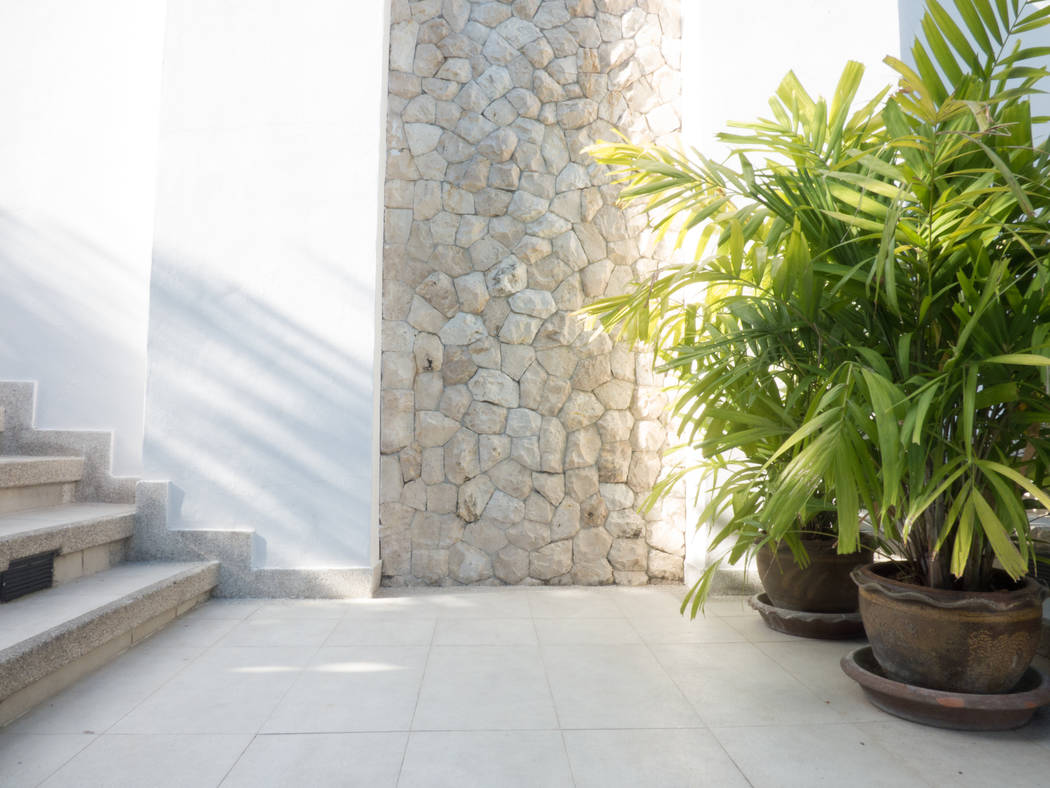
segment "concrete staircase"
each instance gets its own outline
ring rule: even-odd
[[[32,383],[0,383],[0,574],[0,598],[19,594],[29,582],[43,589],[0,603],[0,725],[6,724],[92,670],[99,667],[209,597],[219,580],[218,561],[128,562],[136,522],[135,479],[110,476],[110,434],[103,432],[34,429],[33,422],[35,389]]]

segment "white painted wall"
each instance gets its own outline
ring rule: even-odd
[[[171,479],[183,493],[180,527],[252,527],[258,533],[257,565],[271,567],[363,566],[375,559],[373,497],[376,283],[383,161],[386,42],[385,2],[333,0],[169,0],[164,53],[164,77],[148,355],[149,362],[144,457],[148,475]]]
[[[93,428],[115,430],[114,471],[119,474],[137,474],[141,461],[148,286],[152,226],[164,0],[3,0],[0,9],[0,379],[39,381],[37,425],[54,428]]]

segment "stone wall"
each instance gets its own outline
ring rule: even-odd
[[[682,579],[684,506],[681,497],[644,516],[635,511],[661,473],[666,401],[646,359],[583,326],[573,312],[593,298],[622,291],[654,266],[643,217],[622,212],[606,173],[581,151],[594,140],[615,138],[615,128],[633,137],[667,141],[680,129],[680,25],[677,0],[393,0],[391,22],[383,298],[380,531],[384,584],[520,583],[635,584]]]

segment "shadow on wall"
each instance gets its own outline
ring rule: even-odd
[[[371,363],[343,349],[345,336],[372,334],[373,314],[354,314],[354,299],[346,299],[345,313],[335,316],[344,336],[322,336],[298,317],[311,308],[311,292],[329,294],[353,289],[352,277],[340,267],[310,255],[299,256],[304,274],[294,293],[254,294],[217,274],[219,266],[197,266],[156,252],[151,283],[150,331],[144,462],[148,476],[171,479],[177,488],[174,500],[181,502],[171,528],[252,528],[257,532],[254,565],[278,568],[369,566],[372,485],[373,373]]]
[[[28,221],[0,207],[0,379],[38,380],[38,427],[114,430],[114,470],[120,474],[136,474],[140,467],[145,362],[147,275],[74,232],[36,220]]]

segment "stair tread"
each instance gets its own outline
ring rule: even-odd
[[[125,563],[104,571],[6,603],[0,609],[0,665],[9,655],[6,650],[18,651],[20,645],[57,630],[77,626],[77,619],[89,620],[116,603],[134,601],[155,586],[161,586],[214,565],[217,562],[149,562],[145,563]]]
[[[0,457],[0,488],[6,488],[80,481],[83,474],[84,458],[75,456],[33,456],[9,455]]]
[[[23,534],[40,531],[66,528],[135,514],[136,508],[134,504],[88,503],[72,503],[0,514],[0,542]]]

